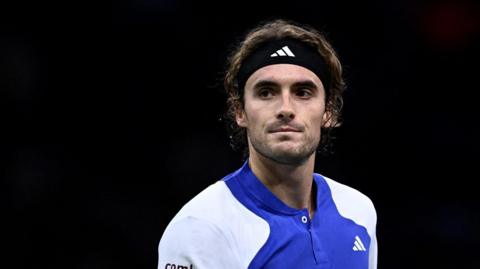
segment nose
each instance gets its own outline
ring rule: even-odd
[[[281,100],[281,101],[280,107],[277,113],[277,119],[285,121],[290,121],[294,119],[295,118],[295,114],[290,98],[289,94],[283,94]]]

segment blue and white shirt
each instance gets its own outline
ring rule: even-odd
[[[317,193],[317,206],[313,219],[309,218],[308,209],[295,209],[286,205],[265,187],[253,173],[247,162],[240,169],[208,187],[186,204],[168,225],[160,241],[158,269],[227,269],[288,268],[375,269],[377,262],[376,221],[376,211],[370,199],[358,191],[318,174],[313,175]]]

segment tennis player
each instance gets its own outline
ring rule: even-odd
[[[334,50],[321,33],[310,27],[282,20],[274,20],[260,25],[249,32],[228,60],[228,67],[224,82],[228,97],[229,110],[227,114],[232,121],[232,141],[236,147],[245,146],[246,159],[242,167],[207,188],[186,204],[168,225],[159,243],[159,269],[225,269],[290,268],[375,269],[377,265],[376,212],[371,200],[359,191],[314,172],[315,157],[318,150],[328,146],[330,130],[339,125],[344,84],[341,65]]]

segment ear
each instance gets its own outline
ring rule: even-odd
[[[239,105],[238,105],[235,110],[235,118],[238,126],[246,128],[247,126],[248,119],[247,118],[244,109]]]

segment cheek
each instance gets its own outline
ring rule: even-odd
[[[319,135],[321,131],[321,127],[322,127],[324,122],[323,121],[323,114],[318,114],[318,112],[315,114],[319,116],[316,116],[311,119],[311,125],[310,123],[311,128],[311,132],[317,135]]]
[[[249,125],[253,127],[258,128],[262,125],[263,125],[267,118],[264,109],[257,107],[245,107],[245,109],[246,115],[248,119]]]

